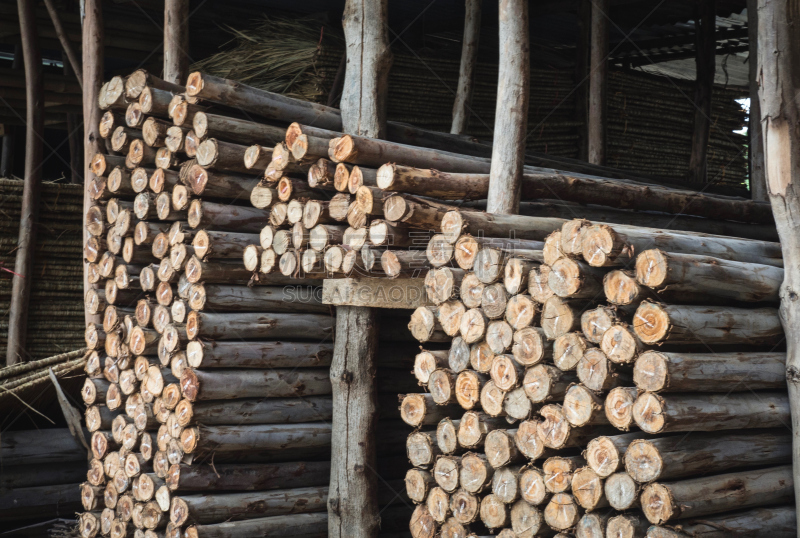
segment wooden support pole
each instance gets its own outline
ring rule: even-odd
[[[78,114],[71,113],[66,115],[67,131],[68,142],[70,158],[70,173],[71,183],[76,184],[82,183],[83,177],[81,170],[83,160],[81,143],[82,139],[78,132],[79,127]],[[62,56],[64,75],[69,76],[74,73],[70,61],[67,61],[67,52],[63,51]],[[82,83],[82,75],[77,75],[79,81]]]
[[[83,78],[81,64],[63,26],[57,9],[52,0],[43,0],[47,9],[59,40],[80,86],[83,88]]]
[[[797,222],[800,211],[800,160],[800,134],[796,130],[800,117],[800,105],[796,98],[800,89],[800,78],[798,71],[800,52],[795,45],[800,39],[800,28],[796,25],[796,4],[789,0],[759,0],[758,5],[758,79],[767,186],[785,262],[784,280],[780,293],[781,301],[780,318],[787,336],[787,351],[786,370],[793,433],[800,431],[800,322],[800,303],[797,290],[800,286],[800,250],[798,246]],[[793,448],[793,476],[796,503],[800,502],[800,439],[795,433]]]
[[[715,0],[700,0],[696,5],[695,25],[696,77],[694,100],[695,112],[694,128],[692,138],[692,147],[689,168],[689,183],[699,188],[707,182],[707,158],[708,144],[711,120],[711,101],[715,70],[715,31],[716,25]]]
[[[343,23],[348,58],[340,107],[341,108],[343,131],[348,134],[366,136],[374,138],[386,138],[386,120],[388,76],[392,61],[388,37],[388,0],[371,1],[359,0],[348,0],[345,5]]]
[[[575,81],[576,85],[575,96],[575,119],[578,123],[578,159],[588,161],[588,129],[589,75],[591,30],[592,0],[579,0],[578,4],[577,17],[578,32],[576,38]]]
[[[521,179],[524,165],[529,95],[530,61],[528,22],[528,2],[524,0],[501,0],[499,6],[500,59],[498,74],[498,85],[493,146],[487,206],[488,213],[517,214],[519,209]]]
[[[26,85],[26,139],[25,172],[18,241],[9,312],[6,364],[11,365],[24,360],[26,343],[28,305],[33,275],[33,258],[36,240],[36,223],[38,215],[41,186],[41,167],[43,147],[44,123],[44,93],[41,51],[39,45],[36,24],[35,3],[29,0],[18,0],[18,6]]]
[[[588,124],[588,161],[593,164],[604,165],[606,160],[607,89],[608,85],[608,60],[609,48],[608,25],[608,15],[610,8],[610,0],[596,0],[592,2],[591,15],[589,99]]]
[[[84,168],[83,172],[84,180],[84,195],[83,210],[85,216],[94,204],[90,191],[94,176],[91,167],[92,158],[101,151],[103,144],[99,131],[99,124],[101,113],[98,104],[99,93],[104,77],[103,68],[104,64],[103,47],[103,25],[102,8],[99,0],[84,0],[84,13],[82,23],[83,108],[83,124]],[[89,264],[85,262],[83,271],[84,293],[93,286],[89,281],[88,269]],[[98,323],[101,317],[86,312],[86,322]],[[88,231],[83,231],[84,243],[90,236]]]
[[[750,184],[751,198],[758,201],[769,201],[766,183],[766,178],[764,166],[764,153],[763,140],[760,120],[761,114],[758,91],[758,0],[747,0],[748,30],[749,56],[748,60],[749,72],[749,85],[750,103],[748,129],[749,142],[748,147],[749,180]]]
[[[164,23],[164,81],[180,84],[184,81],[188,71],[188,61],[189,39],[188,30],[189,8],[189,0],[165,0]]]
[[[452,134],[464,134],[467,128],[470,112],[469,108],[474,83],[473,79],[475,68],[477,64],[478,48],[481,24],[481,6],[482,0],[465,0],[465,18],[462,42],[462,53],[457,91],[453,107],[451,131]]]

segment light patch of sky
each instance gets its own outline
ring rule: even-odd
[[[736,100],[741,106],[748,114],[748,120],[749,122],[750,102],[750,98],[737,99]],[[734,133],[746,135],[748,132],[748,128],[746,124],[742,129],[733,131]]]

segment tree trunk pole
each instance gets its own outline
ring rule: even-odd
[[[525,156],[525,144],[529,97],[530,67],[528,2],[524,0],[501,0],[499,6],[500,61],[498,72],[498,86],[493,148],[491,162],[487,209],[488,213],[515,214],[519,212],[520,188]]]
[[[589,101],[588,132],[588,159],[591,164],[605,165],[606,157],[607,91],[608,83],[608,55],[609,51],[608,20],[610,5],[610,0],[596,0],[592,2],[591,13]]]
[[[83,0],[82,27],[83,102],[83,124],[84,168],[83,172],[84,180],[84,199],[83,203],[84,217],[93,203],[90,192],[94,177],[90,167],[93,156],[101,151],[104,146],[99,133],[99,122],[101,114],[98,104],[99,91],[102,84],[104,75],[103,70],[104,63],[103,46],[103,26],[102,7],[99,0]],[[84,293],[92,287],[88,277],[88,263],[84,262],[83,280],[84,284]],[[86,322],[100,323],[100,316],[90,314],[88,310],[85,314]],[[91,237],[84,226],[83,238],[84,242]]]
[[[47,9],[59,40],[72,68],[78,83],[83,89],[83,80],[81,64],[62,24],[57,10],[52,0],[43,0]]]
[[[465,17],[459,78],[456,96],[453,108],[453,113],[451,129],[451,134],[465,134],[470,114],[469,106],[471,101],[474,71],[477,64],[478,47],[481,23],[481,0],[465,0]]]
[[[749,142],[748,147],[748,157],[751,198],[758,201],[769,201],[764,166],[764,155],[763,140],[760,120],[761,115],[758,91],[758,0],[747,0],[749,56],[749,85],[750,103],[748,129]]]
[[[697,5],[695,18],[696,34],[695,44],[696,50],[696,78],[694,99],[695,117],[689,168],[689,183],[698,188],[707,182],[707,153],[711,119],[711,101],[715,70],[715,0],[701,0]]]
[[[36,24],[35,3],[31,0],[18,0],[18,6],[26,85],[26,144],[24,185],[19,228],[19,235],[10,303],[6,363],[11,365],[24,360],[27,331],[27,316],[31,285],[34,253],[36,238],[36,221],[38,216],[44,129],[44,95],[41,51],[39,45]]]
[[[575,118],[578,123],[578,159],[588,162],[588,128],[589,76],[592,4],[590,0],[579,0],[577,16],[578,30],[576,41],[576,52],[575,79],[576,85]]]
[[[377,457],[376,442],[377,412],[376,355],[378,334],[377,312],[372,308],[346,306],[337,308],[334,351],[330,371],[333,410],[331,444],[331,469],[328,502],[328,537],[333,538],[375,538],[379,532],[380,518],[377,499],[378,479],[376,472]],[[346,43],[347,63],[341,99],[342,124],[344,133],[377,138],[385,138],[388,77],[391,60],[388,37],[388,0],[347,0],[344,11],[343,25]]]
[[[798,294],[800,286],[800,250],[798,246],[797,220],[800,213],[800,133],[796,130],[800,117],[800,104],[797,99],[800,88],[797,71],[800,64],[800,52],[795,45],[800,39],[796,4],[790,0],[758,0],[758,74],[759,94],[767,186],[777,228],[781,242],[785,266],[784,281],[780,292],[781,300],[780,317],[787,335],[787,356],[786,365],[793,436],[793,473],[796,504],[800,501],[800,334],[800,300]]]
[[[369,1],[363,0],[347,0],[343,16],[343,24],[348,58],[340,107],[344,133],[375,138],[386,138],[386,121],[388,76],[392,61],[388,35],[388,0]]]
[[[82,163],[82,158],[81,154],[82,150],[81,145],[82,140],[78,133],[78,114],[67,114],[66,118],[67,122],[67,129],[68,143],[70,155],[70,173],[71,183],[79,185],[82,181],[82,174],[80,170]],[[64,61],[64,76],[70,76],[73,72],[70,61]],[[62,61],[66,59],[67,54],[63,51],[62,56]],[[77,75],[78,80],[82,83],[82,75]]]
[[[189,0],[165,0],[164,36],[164,81],[180,84],[185,80],[188,73],[188,59],[189,39],[188,30]]]

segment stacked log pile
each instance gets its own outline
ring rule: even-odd
[[[594,475],[581,451],[598,436],[613,436],[615,422],[602,405],[618,392],[630,399],[651,397],[686,423],[681,411],[696,404],[646,392],[639,397],[630,364],[651,342],[695,346],[685,321],[723,319],[729,324],[701,333],[711,343],[775,345],[782,335],[774,307],[739,313],[730,294],[704,307],[663,306],[640,297],[625,306],[602,305],[605,278],[653,245],[670,255],[715,256],[724,264],[781,263],[779,247],[762,241],[640,228],[627,224],[604,226],[562,218],[489,215],[475,209],[453,210],[452,200],[482,200],[488,187],[489,160],[474,155],[474,142],[390,123],[388,141],[341,134],[340,113],[196,72],[180,87],[140,71],[106,83],[99,100],[105,113],[99,129],[112,149],[92,159],[94,207],[87,213],[85,254],[94,288],[86,294],[86,309],[103,317],[84,331],[89,354],[84,395],[93,451],[80,521],[81,536],[127,536],[136,530],[191,537],[325,534],[330,454],[330,361],[333,314],[318,301],[320,279],[353,276],[424,277],[430,303],[414,312],[408,329],[426,349],[413,356],[394,320],[382,325],[380,364],[414,369],[416,380],[378,368],[378,399],[382,402],[377,469],[391,494],[401,430],[395,405],[385,401],[402,392],[399,418],[415,428],[405,444],[414,468],[405,477],[406,496],[418,505],[410,519],[413,538],[507,529],[525,535],[574,529],[585,511],[609,506],[607,480]],[[761,204],[532,167],[526,167],[523,196],[532,200],[560,182],[574,203],[616,188],[602,203],[616,209],[643,209],[701,217],[684,226],[745,221],[755,235],[770,225],[769,209]],[[772,420],[720,419],[720,408],[696,423],[711,429],[715,419],[743,428],[775,426],[787,404],[776,391],[738,398],[737,417],[760,397],[777,407]],[[618,360],[601,346],[608,331],[630,324],[631,358]],[[650,315],[646,308],[663,309],[668,331],[654,340],[639,336],[634,318]],[[410,517],[390,508],[384,522]],[[722,294],[709,283],[706,295]]]
[[[570,532],[580,537],[692,536],[716,524],[725,529],[709,536],[795,535],[789,410],[784,369],[783,333],[776,306],[783,273],[779,244],[758,241],[619,225],[599,225],[580,219],[556,222],[552,219],[451,211],[441,217],[440,234],[431,239],[427,252],[431,268],[424,281],[432,305],[415,310],[408,325],[421,344],[443,333],[453,339],[449,353],[424,351],[418,355],[414,374],[428,392],[406,395],[400,407],[404,420],[418,430],[408,438],[408,453],[414,467],[406,477],[409,496],[419,504],[410,525],[415,538],[506,530],[525,537]],[[428,180],[428,193],[438,192],[435,179]]]
[[[295,216],[312,194],[298,164],[272,171],[288,126],[281,116],[247,121],[231,107],[199,101],[180,87],[139,70],[126,78],[114,77],[101,90],[100,107],[106,110],[99,128],[112,150],[93,159],[92,207],[87,216],[88,239],[84,253],[94,287],[86,294],[86,309],[102,317],[102,323],[89,323],[85,335],[90,351],[83,394],[93,450],[80,525],[83,538],[99,535],[126,536],[134,532],[154,532],[174,536],[259,536],[279,530],[285,535],[322,536],[327,532],[327,496],[331,451],[331,386],[328,369],[332,354],[333,311],[320,303],[321,271],[299,274],[302,250],[293,248],[291,235],[272,272],[263,270],[264,250],[272,251],[272,236],[292,229],[283,221],[271,224],[278,214]],[[375,470],[383,476],[380,505],[402,504],[402,424],[395,405],[386,406],[379,427],[383,448]],[[398,368],[410,369],[414,350],[388,336],[378,380],[380,393],[395,396],[414,387],[413,379],[395,374]],[[304,245],[318,240],[317,229],[330,233],[324,245],[338,243],[342,226],[318,225],[299,235]],[[397,505],[386,512],[387,522],[407,521],[410,514]],[[288,253],[298,254],[290,268]],[[274,172],[277,182],[263,179]],[[207,92],[215,81],[204,81]]]

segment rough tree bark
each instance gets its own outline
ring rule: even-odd
[[[188,32],[189,0],[166,0],[164,15],[164,80],[178,84],[186,77],[188,69],[188,59],[189,37]]]
[[[695,114],[693,135],[688,177],[690,184],[696,187],[706,184],[708,143],[711,121],[711,100],[715,71],[715,31],[716,27],[715,10],[715,0],[702,0],[696,3],[695,29],[696,75],[694,98]]]
[[[524,0],[501,0],[499,6],[500,59],[498,74],[498,86],[494,136],[487,206],[488,213],[515,214],[519,212],[520,188],[525,158],[525,144],[529,96],[530,62],[528,20],[528,3]]]
[[[465,0],[465,18],[462,45],[462,53],[457,91],[453,108],[451,134],[465,134],[470,114],[469,106],[471,101],[474,71],[477,64],[478,45],[480,36],[482,0]]]
[[[18,241],[9,312],[6,363],[11,365],[22,360],[26,346],[27,314],[30,292],[36,236],[35,224],[38,216],[44,128],[44,94],[41,52],[39,45],[34,2],[18,0],[18,6],[26,85],[26,138],[25,175]]]
[[[758,0],[758,81],[767,186],[777,228],[781,241],[786,270],[781,291],[781,319],[787,335],[787,375],[792,425],[794,436],[793,458],[794,468],[793,473],[796,502],[800,499],[800,428],[800,334],[797,328],[800,324],[800,297],[798,291],[800,276],[800,251],[797,247],[797,223],[800,213],[800,135],[796,128],[800,119],[800,76],[800,51],[796,45],[800,40],[800,28],[794,23],[798,21],[797,3],[787,0]]]

